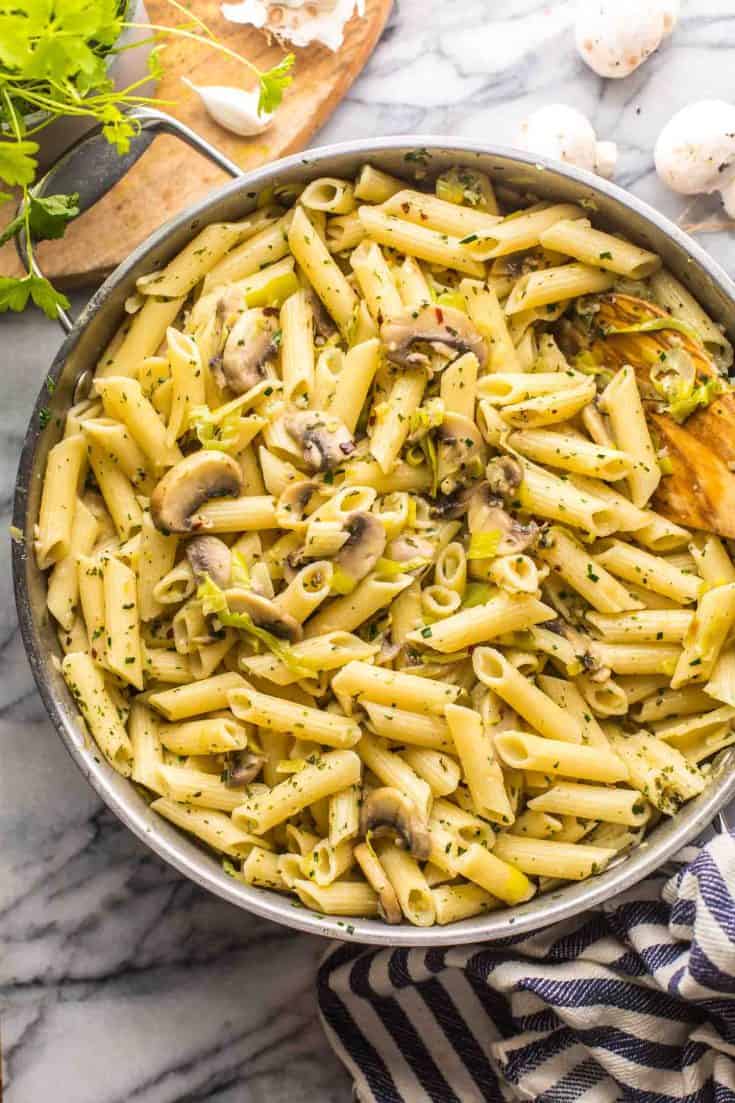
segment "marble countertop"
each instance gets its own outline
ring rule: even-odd
[[[50,726],[36,693],[17,630],[9,569],[0,571],[0,1019],[7,1103],[179,1103],[345,1103],[352,1097],[348,1078],[330,1051],[319,1027],[313,984],[315,966],[327,944],[248,915],[204,893],[165,866],[107,812],[78,773]],[[575,55],[570,29],[573,3],[535,0],[400,0],[369,66],[319,137],[318,143],[382,134],[435,133],[509,144],[519,121],[532,109],[555,100],[570,103],[590,114],[600,138],[616,140],[621,150],[617,181],[675,218],[684,204],[658,184],[652,165],[652,146],[661,127],[675,110],[694,99],[732,96],[732,67],[735,63],[735,22],[731,0],[684,0],[681,22],[672,40],[638,72],[623,82],[602,82]],[[0,526],[7,530],[18,454],[31,404],[60,338],[57,328],[34,311],[20,317],[1,316],[4,400],[0,404]],[[735,268],[735,242],[723,232],[704,232],[699,239],[731,270]]]

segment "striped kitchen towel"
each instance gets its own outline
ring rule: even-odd
[[[733,1103],[735,1099],[735,836],[725,833],[679,854],[677,871],[663,870],[597,910],[532,935],[446,949],[382,949],[342,943],[331,945],[318,974],[318,996],[323,1023],[331,1044],[354,1078],[356,1097],[363,1103],[474,1103],[481,1101],[534,1100],[545,1103]]]

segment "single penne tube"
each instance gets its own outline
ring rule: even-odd
[[[710,533],[690,533],[686,530],[682,530],[687,539],[689,550],[694,559],[698,572],[704,581],[710,585],[718,587],[735,582],[735,565],[732,561],[720,538]]]
[[[706,686],[702,688],[687,687],[680,689],[657,688],[654,693],[635,703],[631,702],[631,713],[642,725],[672,717],[679,717],[702,713],[717,707],[718,702],[709,692]]]
[[[242,223],[213,223],[203,229],[160,271],[141,276],[136,282],[137,291],[143,295],[171,298],[186,296],[222,258],[234,248],[248,231],[250,223],[246,220]]]
[[[146,678],[156,682],[161,682],[174,685],[185,685],[192,682],[194,678],[189,657],[173,650],[143,647],[143,665]]]
[[[457,922],[501,907],[501,902],[479,885],[468,882],[440,885],[431,889],[434,902],[436,923],[442,925]]]
[[[564,389],[552,394],[542,395],[517,404],[506,405],[501,408],[501,416],[509,425],[523,429],[551,425],[569,420],[581,411],[595,397],[595,383],[589,380],[574,388]]]
[[[360,170],[356,179],[354,191],[355,197],[368,203],[379,204],[389,200],[391,196],[405,187],[405,183],[398,178],[384,172],[367,163]]]
[[[528,807],[539,812],[593,819],[639,827],[644,825],[650,817],[650,807],[641,793],[634,789],[612,788],[566,781],[559,781],[543,793],[528,801]]]
[[[326,838],[318,841],[311,850],[301,860],[301,868],[305,877],[313,881],[316,885],[323,886],[329,885],[348,872],[354,864],[354,850],[352,842],[348,840],[344,840],[334,845]]]
[[[565,712],[574,717],[579,725],[581,733],[581,742],[586,745],[599,746],[609,749],[609,743],[602,729],[594,716],[590,712],[585,699],[574,684],[563,679],[542,674],[537,678],[538,687]]]
[[[48,455],[34,542],[34,551],[39,569],[44,570],[63,559],[69,554],[78,491],[86,469],[87,444],[83,434],[79,433],[65,438],[53,447]]]
[[[608,536],[617,530],[617,519],[615,511],[607,502],[579,490],[572,484],[540,468],[526,464],[524,468],[524,479],[517,493],[523,510],[585,531],[597,537]]]
[[[629,498],[615,490],[607,483],[601,480],[576,474],[571,474],[567,477],[569,482],[578,489],[604,501],[608,503],[615,512],[619,532],[638,532],[650,522],[651,511],[640,509],[632,504]]]
[[[322,603],[331,594],[331,585],[334,569],[332,563],[326,560],[311,563],[302,568],[287,586],[274,599],[274,605],[284,614],[290,616],[299,623],[303,623]]]
[[[165,605],[155,598],[154,588],[168,573],[174,565],[178,540],[177,535],[164,535],[154,525],[149,512],[145,512],[141,519],[140,541],[136,566],[139,611],[141,619],[144,623],[153,620],[164,612]]]
[[[301,642],[291,647],[291,655],[299,667],[305,666],[314,670],[314,679],[322,671],[330,671],[348,666],[353,662],[362,662],[376,653],[376,645],[364,642],[359,637],[343,631],[334,631]],[[290,666],[272,653],[252,656],[241,656],[239,665],[245,673],[284,686],[293,684],[303,678],[303,671]]]
[[[245,858],[255,844],[262,847],[263,843],[261,839],[251,835],[234,825],[229,815],[222,812],[198,807],[176,801],[167,797],[160,797],[150,805],[153,810],[177,826],[199,838],[213,849],[234,858]]]
[[[354,185],[349,181],[333,177],[320,177],[306,185],[299,198],[300,202],[307,208],[332,214],[348,214],[355,208]]]
[[[353,211],[344,215],[337,215],[328,219],[325,231],[325,241],[330,252],[334,254],[343,254],[348,253],[359,245],[365,239],[365,230],[356,212]]]
[[[439,232],[461,238],[471,234],[476,231],[490,230],[501,221],[500,217],[483,210],[447,201],[433,195],[405,188],[392,196],[380,207],[384,212],[403,220],[427,227]]]
[[[345,357],[343,370],[337,376],[332,397],[328,405],[329,412],[340,418],[350,432],[354,432],[374,378],[381,362],[381,350],[380,341],[376,338],[372,338],[350,347]]]
[[[652,591],[682,604],[694,603],[698,595],[701,580],[695,575],[681,570],[671,565],[663,558],[618,540],[613,540],[605,550],[595,555],[595,561],[619,578],[634,583],[643,589]]]
[[[237,718],[269,730],[296,734],[300,737],[338,748],[348,748],[358,742],[361,736],[361,729],[354,720],[331,712],[323,711],[280,698],[258,692],[244,683],[228,692],[228,705]]]
[[[505,834],[498,837],[496,844],[497,857],[511,864],[525,874],[557,878],[565,880],[582,880],[592,875],[603,871],[616,852],[612,849],[578,843],[572,844],[550,840],[528,839]]]
[[[354,697],[359,696],[369,701],[411,712],[442,713],[447,705],[456,701],[461,692],[460,687],[447,683],[428,679],[412,674],[374,665],[363,661],[352,661],[342,668],[332,681],[332,690],[339,696]]]
[[[395,492],[412,492],[419,493],[427,491],[431,486],[432,478],[429,466],[424,464],[415,467],[400,460],[396,462],[390,473],[385,474],[374,459],[361,459],[347,465],[344,474],[345,485],[372,487],[380,494],[387,494]]]
[[[306,291],[302,289],[287,298],[281,307],[280,314],[281,336],[281,374],[284,385],[284,394],[286,399],[291,402],[312,396],[315,384],[314,327],[313,312]]]
[[[476,356],[472,353],[465,353],[447,366],[441,374],[440,387],[440,396],[446,411],[460,414],[473,421],[476,396],[476,384],[479,367],[479,363]]]
[[[225,812],[231,812],[241,804],[243,799],[243,791],[229,788],[218,774],[209,773],[203,770],[182,765],[164,764],[158,770],[163,794],[177,801],[192,804],[198,807],[209,808]]]
[[[380,405],[380,412],[375,421],[370,439],[370,452],[384,474],[390,473],[410,431],[410,417],[419,407],[427,382],[427,374],[423,368],[404,369],[395,379],[385,399]]]
[[[465,594],[467,578],[467,560],[466,553],[461,543],[454,541],[444,547],[437,557],[434,572],[437,584],[452,590],[461,596]]]
[[[541,307],[564,300],[608,290],[615,283],[615,276],[598,268],[578,263],[572,263],[530,272],[520,278],[515,284],[505,305],[506,314],[512,314]]]
[[[429,786],[400,755],[389,749],[389,745],[378,737],[366,731],[357,745],[356,749],[360,758],[378,779],[386,786],[398,789],[412,801],[422,819],[427,820],[433,801],[432,793]]]
[[[435,797],[441,797],[448,796],[456,790],[461,778],[461,767],[455,758],[448,754],[418,746],[408,746],[401,752],[401,756],[422,779],[426,781]]]
[[[74,699],[89,730],[107,759],[117,772],[125,776],[131,776],[133,755],[130,739],[116,707],[110,695],[102,673],[89,654],[77,652],[66,654],[61,665],[62,674],[71,694]]]
[[[530,899],[535,893],[535,886],[515,864],[511,864],[474,842],[467,848],[465,852],[454,860],[457,872],[482,888],[492,896],[511,906],[523,903]]]
[[[310,618],[305,627],[305,635],[309,638],[335,631],[352,631],[368,620],[380,609],[390,604],[399,593],[412,583],[412,576],[400,577],[392,581],[383,581],[369,574],[349,595],[336,598]]]
[[[484,277],[484,264],[470,257],[465,246],[461,244],[459,238],[388,215],[383,210],[363,205],[357,211],[368,236],[380,244],[437,265],[455,270],[476,278]]]
[[[465,279],[460,282],[459,289],[465,300],[468,316],[484,339],[488,350],[487,372],[521,373],[521,366],[517,352],[507,326],[507,321],[495,290],[481,281]]]
[[[585,264],[605,269],[632,279],[646,279],[661,267],[661,260],[656,254],[632,244],[615,235],[593,229],[588,219],[565,220],[557,222],[541,233],[540,240],[543,247],[573,258]]]
[[[110,516],[114,524],[121,542],[128,540],[141,527],[143,514],[134,489],[130,481],[112,460],[103,453],[97,445],[90,444],[88,452],[90,465]]]
[[[511,433],[508,439],[508,445],[535,461],[557,468],[615,482],[631,473],[633,461],[626,454],[615,449],[607,448],[579,437],[543,429],[528,429]]]
[[[406,850],[388,841],[378,844],[377,852],[380,863],[395,893],[404,916],[415,926],[424,927],[434,925],[436,916],[433,895],[420,866],[414,857]]]
[[[144,360],[156,353],[164,338],[168,327],[173,324],[184,302],[184,296],[167,299],[157,296],[147,296],[143,306],[134,316],[122,339],[118,342],[114,339],[102,355],[97,365],[95,376],[96,381],[108,376],[126,376],[136,378],[139,373]]]
[[[487,230],[478,233],[476,241],[467,243],[467,248],[471,255],[483,260],[492,259],[532,248],[540,243],[540,235],[547,229],[558,221],[584,217],[583,209],[571,204],[543,204],[536,209],[514,214],[497,223]]]
[[[730,647],[721,651],[709,680],[703,688],[706,693],[717,701],[721,701],[731,705],[735,705],[735,648]]]
[[[645,732],[639,732],[625,737],[615,737],[613,741],[615,750],[628,768],[630,784],[641,792],[659,810],[670,815],[677,811],[682,801],[688,800],[702,792],[706,782],[701,772],[674,747],[664,740]]]
[[[432,297],[426,277],[418,261],[414,257],[407,256],[400,265],[393,269],[393,277],[399,292],[404,307],[414,310],[418,310],[430,304]]]
[[[106,666],[123,681],[142,691],[144,682],[137,593],[137,581],[134,572],[117,558],[109,557],[105,562],[103,579],[105,611]]]
[[[681,740],[694,734],[701,735],[707,734],[719,728],[722,724],[731,722],[735,716],[735,709],[731,706],[723,705],[713,710],[709,710],[702,714],[690,715],[683,718],[678,717],[670,718],[654,723],[652,729],[657,738],[666,740],[677,747]]]
[[[663,554],[685,548],[691,537],[689,531],[661,516],[654,511],[648,509],[642,512],[647,522],[635,530],[635,540],[653,552]]]
[[[677,667],[682,654],[682,648],[674,644],[654,643],[641,644],[631,643],[616,644],[602,642],[594,644],[601,663],[616,674],[627,675],[671,674]]]
[[[687,289],[666,270],[660,270],[651,277],[651,290],[655,301],[674,317],[688,325],[695,331],[709,354],[713,356],[720,369],[725,371],[731,366],[733,359],[732,347],[726,335],[721,328],[706,312]]]
[[[578,743],[582,742],[582,731],[576,719],[557,705],[513,666],[500,651],[486,647],[479,647],[473,653],[473,668],[478,679],[504,701],[538,731],[551,740]]]
[[[684,646],[671,680],[671,688],[676,689],[691,682],[706,682],[712,673],[720,653],[735,623],[735,582],[729,582],[706,591],[700,598],[694,615],[683,640]]]
[[[287,891],[288,887],[281,874],[279,864],[279,855],[274,853],[259,846],[254,846],[250,851],[242,864],[241,875],[243,881],[248,884],[277,891]]]
[[[193,595],[196,588],[196,583],[191,566],[186,559],[176,564],[153,585],[152,594],[155,601],[164,607],[168,605],[178,605]]]
[[[710,758],[721,750],[735,743],[735,730],[729,722],[718,728],[701,736],[694,733],[678,742],[677,746],[681,753],[689,764],[696,765],[705,759]]]
[[[339,844],[355,839],[359,835],[361,794],[359,785],[351,785],[329,796],[329,843],[335,849]]]
[[[454,752],[454,745],[446,722],[437,716],[424,713],[410,712],[390,706],[377,703],[361,697],[358,702],[367,714],[369,725],[375,733],[394,742],[419,746],[441,751]]]
[[[471,794],[479,815],[494,822],[509,824],[513,822],[514,816],[507,794],[501,768],[496,758],[491,737],[484,727],[480,716],[475,710],[455,705],[448,705],[445,711],[448,726]]]
[[[600,401],[601,408],[608,416],[616,446],[634,460],[634,466],[628,478],[631,499],[636,507],[645,507],[661,480],[661,472],[642,404],[634,370],[630,365],[626,365],[617,372],[602,394]]]
[[[512,595],[500,591],[483,605],[464,609],[435,624],[410,632],[407,637],[408,641],[446,654],[459,651],[478,643],[486,642],[506,633],[524,629],[547,620],[553,620],[555,615],[552,609],[535,598],[524,595]]]
[[[235,672],[226,672],[192,684],[179,686],[173,689],[152,693],[148,699],[149,705],[170,721],[178,721],[229,707],[228,694],[231,690],[247,685],[243,677]]]
[[[297,207],[288,232],[289,245],[294,256],[317,294],[343,334],[347,336],[358,306],[357,296],[316,231],[303,207]]]
[[[582,386],[588,386],[590,380],[582,373],[574,371],[564,372],[528,372],[503,370],[489,375],[483,375],[477,383],[478,395],[493,405],[501,407],[520,404],[539,397],[554,396],[566,390],[575,390]]]
[[[310,910],[333,916],[360,917],[370,918],[379,915],[379,897],[373,888],[365,882],[349,881],[337,881],[327,886],[320,887],[305,879],[294,880],[293,890],[303,905]]]
[[[366,238],[351,254],[350,263],[370,312],[377,325],[382,325],[383,321],[401,313],[403,309],[403,303],[393,279],[392,273],[378,244]]]
[[[128,724],[128,730],[133,758],[131,775],[134,781],[156,792],[160,791],[159,767],[163,764],[163,754],[158,732],[158,723],[153,711],[138,700],[132,703]]]
[[[509,829],[510,834],[536,839],[553,837],[562,830],[562,821],[542,811],[536,811],[528,808],[516,818],[513,824]]]
[[[216,754],[245,749],[248,744],[248,729],[234,720],[219,716],[177,724],[159,725],[158,732],[160,741],[165,748],[179,755],[199,755]]]
[[[571,743],[515,731],[505,731],[494,737],[495,749],[502,760],[514,769],[533,770],[571,778],[611,783],[628,780],[628,771],[626,765],[614,751],[603,748]]]
[[[627,713],[629,704],[627,694],[621,685],[611,677],[603,682],[596,681],[586,675],[581,675],[574,680],[576,686],[594,715],[602,717],[623,716]]]
[[[166,433],[167,444],[172,448],[178,439],[188,430],[191,410],[206,403],[205,378],[198,347],[194,339],[190,336],[181,332],[170,326],[167,332],[167,344],[172,386],[172,397]],[[141,402],[146,402],[146,398],[141,398]]]
[[[275,499],[270,495],[226,499],[210,500],[201,509],[198,514],[201,529],[213,533],[227,533],[258,532],[268,529],[277,528]]]
[[[626,614],[626,611],[640,609],[641,603],[631,595],[619,581],[595,560],[591,557],[584,547],[564,529],[553,525],[545,534],[538,548],[538,556],[583,597],[598,614]],[[591,613],[592,624],[597,624]]]
[[[232,817],[235,824],[257,835],[261,835],[318,801],[359,782],[361,774],[360,758],[351,750],[336,750],[325,754],[273,787],[248,797],[235,809]]]
[[[614,644],[638,643],[645,642],[682,643],[694,619],[694,614],[686,610],[671,610],[640,610],[624,613],[607,614],[595,612],[587,614],[587,620],[593,624],[604,642]]]

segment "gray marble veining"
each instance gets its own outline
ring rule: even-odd
[[[332,1056],[319,1027],[314,991],[315,969],[326,944],[250,916],[200,891],[163,865],[105,811],[71,763],[48,723],[34,689],[16,627],[9,573],[6,563],[0,573],[0,1012],[7,1103],[129,1103],[345,1103],[351,1097],[348,1078]],[[589,114],[601,138],[617,140],[621,154],[616,180],[676,219],[686,206],[660,186],[652,168],[652,148],[659,129],[675,110],[694,99],[731,96],[735,43],[735,17],[731,0],[685,0],[678,31],[643,69],[621,83],[600,80],[576,56],[570,31],[573,11],[571,0],[400,0],[368,68],[320,135],[319,143],[408,131],[456,135],[509,145],[520,120],[538,105],[555,101],[569,102]],[[0,404],[0,525],[7,527],[18,453],[28,412],[60,336],[54,325],[31,312],[20,318],[0,316],[3,395]],[[735,247],[727,232],[701,234],[701,240],[727,268],[735,268]],[[717,205],[702,203],[689,210],[688,221],[709,221]]]

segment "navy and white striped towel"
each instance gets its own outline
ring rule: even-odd
[[[680,855],[678,872],[660,872],[597,910],[537,933],[496,942],[432,950],[380,949],[351,944],[333,944],[321,965],[317,984],[321,1014],[330,1042],[353,1076],[360,1103],[474,1103],[532,1099],[543,1103],[731,1103],[735,1100],[735,837],[725,832],[699,848],[690,847]]]

